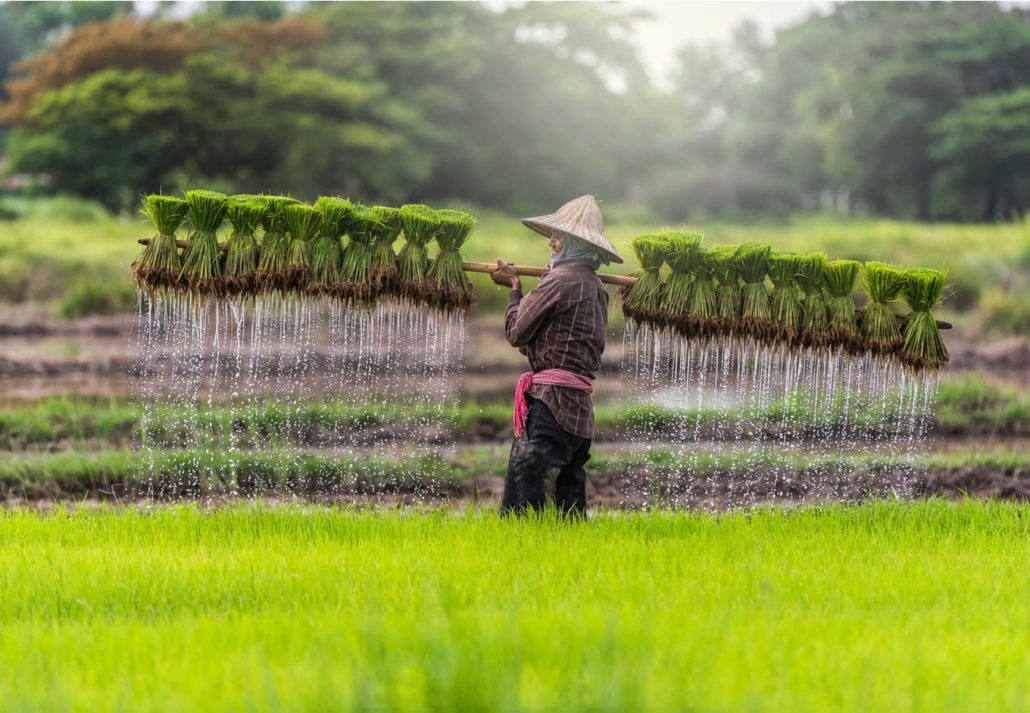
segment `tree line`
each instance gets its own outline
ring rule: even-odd
[[[498,7],[473,3],[318,3],[295,8],[279,3],[211,3],[185,20],[131,17],[127,3],[48,3],[0,4],[0,123],[4,128],[4,173],[40,177],[40,190],[81,195],[122,211],[133,205],[139,193],[202,184],[243,192],[287,189],[304,198],[331,192],[384,203],[459,201],[530,213],[588,191],[608,201],[647,205],[668,220],[707,216],[743,219],[819,211],[925,220],[1020,220],[1030,199],[1030,11],[989,3],[842,3],[763,40],[753,25],[741,25],[727,44],[680,48],[671,87],[654,85],[629,39],[634,15],[617,6],[574,3],[531,3]]]

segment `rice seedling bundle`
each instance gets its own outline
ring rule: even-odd
[[[737,269],[743,283],[741,290],[741,312],[740,325],[743,332],[758,338],[765,338],[775,333],[775,325],[771,320],[771,307],[765,281],[769,266],[771,254],[771,246],[762,244],[750,243],[739,247],[737,251]]]
[[[466,212],[454,210],[441,210],[437,212],[441,224],[436,238],[440,250],[428,269],[427,280],[432,289],[428,295],[431,306],[446,312],[468,310],[474,302],[474,295],[472,285],[463,268],[463,259],[461,248],[469,238],[475,225],[475,219]]]
[[[630,287],[620,291],[623,301],[623,311],[626,317],[639,322],[646,322],[660,325],[663,321],[660,310],[664,296],[664,286],[661,280],[661,268],[669,252],[669,243],[665,231],[640,235],[633,240],[632,248],[642,268],[636,274],[637,282]]]
[[[341,265],[341,281],[336,295],[350,304],[359,305],[369,305],[375,300],[369,277],[372,261],[373,245],[377,232],[383,229],[379,215],[373,208],[356,203],[352,208],[349,231],[350,241],[343,254]]]
[[[901,295],[912,310],[907,317],[903,330],[903,342],[900,355],[902,360],[912,368],[937,370],[948,362],[949,355],[940,335],[937,323],[930,311],[941,302],[947,277],[947,271],[922,268],[905,270]]]
[[[861,347],[855,315],[855,304],[852,296],[861,264],[853,260],[833,260],[827,262],[824,271],[824,287],[829,297],[827,305],[829,317],[829,331],[834,339],[851,348]]]
[[[703,238],[700,234],[691,232],[670,230],[659,233],[667,241],[665,261],[670,266],[670,273],[666,281],[661,301],[660,310],[668,324],[684,332],[688,331],[691,294],[697,255]]]
[[[713,332],[718,314],[715,280],[715,272],[716,268],[714,256],[711,250],[699,246],[695,258],[693,287],[691,291],[690,308],[689,312],[692,330],[698,334],[707,334]]]
[[[257,196],[234,196],[228,200],[226,216],[233,229],[228,240],[224,276],[225,290],[227,294],[241,296],[253,295],[256,289],[255,274],[259,257],[257,241],[255,235],[257,229],[261,224],[268,210],[268,203]]]
[[[905,284],[905,271],[895,266],[880,262],[866,262],[863,279],[868,301],[862,314],[860,326],[861,332],[869,347],[881,352],[889,352],[901,344],[901,334],[897,319],[890,303],[898,298]]]
[[[771,316],[778,326],[781,338],[792,341],[799,335],[803,326],[804,312],[798,280],[802,257],[793,253],[776,253],[770,257],[769,276],[774,288],[770,297]]]
[[[712,248],[712,258],[717,285],[717,316],[719,324],[719,328],[722,333],[731,333],[735,330],[741,311],[740,289],[739,285],[740,277],[737,259],[738,246],[733,245],[725,245]]]
[[[400,209],[377,205],[373,209],[378,217],[378,225],[373,231],[372,257],[369,272],[369,279],[373,289],[381,296],[394,296],[398,294],[400,279],[396,256],[392,246],[399,236],[402,228]]]
[[[202,299],[212,295],[217,296],[224,292],[223,271],[222,259],[217,240],[217,232],[225,217],[228,199],[225,194],[207,190],[192,190],[186,192],[186,200],[189,205],[189,219],[191,226],[188,242],[183,254],[180,280],[194,296]]]
[[[305,290],[308,294],[319,296],[333,295],[341,280],[341,266],[343,249],[341,238],[349,227],[353,206],[349,200],[335,197],[319,197],[315,203],[315,208],[320,214],[319,228],[318,233],[311,245],[311,268]]]
[[[285,283],[284,288],[300,292],[306,285],[311,264],[311,244],[318,234],[323,214],[311,206],[299,203],[286,206],[284,210],[284,220],[289,243],[288,259],[284,271]]]
[[[156,232],[139,256],[132,264],[132,270],[138,287],[148,292],[162,292],[177,285],[182,267],[176,239],[176,234],[186,217],[189,207],[186,201],[176,197],[153,194],[143,197],[140,211],[152,224]]]
[[[285,271],[289,257],[289,243],[286,235],[285,210],[287,206],[300,203],[294,198],[283,196],[264,196],[269,208],[263,218],[264,235],[261,242],[258,268],[255,274],[256,288],[261,292],[269,292],[285,288]]]
[[[802,341],[811,346],[822,346],[828,342],[829,315],[823,293],[823,288],[827,258],[824,253],[810,253],[800,257],[797,275],[797,283],[804,294],[802,316]]]
[[[400,209],[400,216],[405,239],[405,243],[398,255],[399,285],[400,294],[415,304],[420,304],[425,300],[427,292],[426,281],[429,269],[428,246],[440,229],[441,221],[436,212],[427,206],[420,204],[407,204]]]

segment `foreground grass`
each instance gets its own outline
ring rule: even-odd
[[[492,515],[338,513],[322,510],[176,509],[41,516],[20,512],[0,516],[0,708],[7,710],[345,710],[378,708],[418,710],[1021,710],[1030,705],[1030,507],[1010,504],[928,502],[709,516],[691,514],[603,517],[575,525],[543,519],[505,522]]]

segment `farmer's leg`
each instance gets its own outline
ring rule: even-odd
[[[566,436],[545,404],[530,398],[525,434],[514,441],[509,459],[501,508],[502,512],[525,512],[529,507],[539,511],[554,499],[555,482],[562,467],[568,463],[572,456],[572,450]]]
[[[564,466],[557,477],[555,499],[557,507],[562,513],[585,517],[586,511],[586,475],[585,464],[589,461],[591,443],[590,439],[585,439],[570,435],[569,440],[578,439],[578,444],[574,451],[570,462]]]

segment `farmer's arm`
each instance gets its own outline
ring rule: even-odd
[[[559,301],[559,279],[550,273],[540,279],[537,287],[524,297],[520,289],[513,289],[509,296],[508,304],[505,315],[505,329],[508,342],[515,347],[522,347],[532,342],[539,330],[549,319]]]

